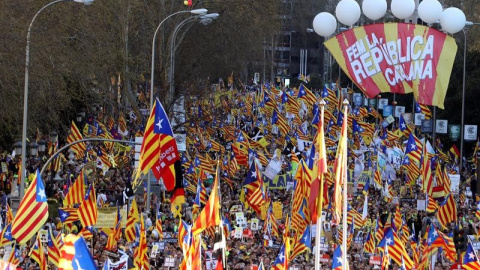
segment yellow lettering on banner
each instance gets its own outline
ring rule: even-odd
[[[99,206],[98,211],[98,216],[97,223],[93,226],[96,228],[114,228],[116,224],[115,224],[117,213],[117,208],[115,207],[104,207],[100,208]],[[122,228],[125,228],[126,224],[127,216],[126,206],[123,207],[125,208],[120,209],[121,217],[122,215],[122,220],[121,224]]]

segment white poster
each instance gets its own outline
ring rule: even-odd
[[[115,262],[117,263],[111,263],[110,261],[109,268],[111,270],[128,270],[128,256],[122,256],[119,261]]]
[[[176,142],[178,151],[183,152],[187,151],[186,150],[186,134],[179,133],[174,135]]]
[[[251,230],[253,231],[257,231],[259,228],[259,219],[255,218],[252,218],[251,221]]]
[[[397,118],[401,116],[404,112],[405,114],[405,106],[395,106],[395,117],[397,117]]]
[[[415,113],[414,125],[415,124],[417,126],[421,126],[422,122],[422,120],[426,119],[425,118],[425,115],[421,113]]]
[[[424,211],[426,211],[426,200],[417,200],[417,210]]]
[[[437,119],[436,121],[436,125],[435,130],[437,134],[447,134],[448,132],[448,120]]]
[[[464,140],[471,141],[476,141],[477,139],[477,125],[465,125],[464,136]]]
[[[378,109],[382,109],[383,111],[384,106],[387,106],[388,104],[388,99],[381,99],[379,100]]]
[[[241,238],[243,233],[243,228],[241,227],[235,227],[234,234],[234,238]]]
[[[263,175],[271,180],[274,180],[275,176],[280,172],[282,167],[282,161],[274,158],[272,159],[271,159],[268,165],[263,173]]]
[[[458,174],[448,174],[449,179],[450,177],[451,185],[451,192],[453,193],[457,193],[457,195],[459,191],[460,175]]]

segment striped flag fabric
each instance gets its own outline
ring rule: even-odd
[[[38,265],[40,270],[46,270],[47,268],[47,260],[44,251],[43,246],[40,240],[40,237],[37,235],[35,242],[31,250],[30,251],[29,257],[35,261]]]
[[[311,251],[311,233],[310,226],[306,226],[304,232],[300,235],[299,233],[300,238],[296,239],[294,247],[291,255],[290,258],[292,260],[297,256],[303,253],[303,252],[307,252]]]
[[[219,192],[219,188],[218,171],[215,175],[215,178],[209,198],[205,206],[197,217],[195,221],[192,226],[192,231],[193,235],[199,234],[207,228],[213,226],[218,226],[220,223],[220,211]]]
[[[12,264],[18,265],[20,262],[19,258],[20,260],[21,253],[19,249],[17,248],[15,244],[14,244],[12,248],[11,254],[10,255],[8,259],[8,262]]]
[[[83,139],[83,137],[80,131],[77,127],[73,120],[72,122],[69,135],[67,137],[67,143],[72,143],[79,140]],[[77,158],[81,158],[84,154],[87,149],[85,142],[81,142],[71,146],[71,148],[75,151]]]
[[[347,151],[347,143],[348,135],[347,133],[348,129],[347,125],[348,111],[348,106],[344,106],[344,117],[341,132],[340,139],[338,145],[335,161],[334,168],[335,175],[334,194],[334,218],[335,222],[340,223],[343,203],[342,196],[342,190],[343,182],[347,180]]]
[[[48,205],[44,185],[38,170],[33,180],[27,190],[24,197],[21,202],[16,215],[12,223],[11,232],[17,243],[23,244],[30,240],[33,236],[44,224],[48,218]]]
[[[343,262],[342,257],[343,256],[342,249],[341,245],[337,245],[337,246],[334,251],[333,255],[332,264],[332,270],[345,270],[349,269],[348,266],[344,268],[343,266]],[[347,263],[348,265],[348,262]]]
[[[287,270],[290,268],[288,267],[290,258],[289,253],[290,253],[289,242],[288,238],[287,238],[281,248],[271,268],[271,270]]]
[[[369,231],[366,238],[364,245],[364,251],[368,253],[372,253],[373,254],[375,250],[375,238],[370,231]]]
[[[261,213],[261,208],[265,200],[265,196],[263,188],[263,181],[260,174],[260,170],[258,170],[256,162],[252,162],[250,169],[243,185],[246,191],[245,190],[246,201],[251,208],[257,213]]]
[[[96,202],[96,196],[95,191],[93,183],[87,193],[85,198],[78,210],[78,212],[79,218],[83,227],[86,227],[95,225],[97,221],[98,216],[98,212]]]
[[[11,243],[13,239],[12,237],[11,230],[11,224],[8,224],[8,225],[4,227],[0,233],[0,246],[4,246]]]
[[[383,238],[378,245],[378,247],[384,249],[388,249],[388,253],[391,259],[400,266],[404,263],[407,270],[412,269],[413,265],[413,262],[409,256],[406,250],[404,245],[396,234],[393,229],[387,229]]]
[[[454,242],[453,241],[452,237],[446,235],[440,231],[437,230],[433,224],[431,224],[428,232],[427,239],[427,244],[431,246],[432,247],[438,247],[442,248],[445,253],[445,257],[450,260],[450,261],[455,262],[457,258],[456,254],[457,255]]]
[[[427,203],[426,212],[429,213],[433,213],[437,210],[439,206],[437,202],[432,196],[428,196],[428,193],[427,196]]]
[[[415,113],[421,113],[425,115],[425,119],[428,120],[428,119],[432,119],[432,113],[430,109],[427,105],[417,103],[416,101],[415,104]]]
[[[134,265],[135,265],[137,269],[148,269],[150,268],[149,264],[149,260],[147,251],[148,247],[147,246],[146,231],[143,219],[143,217],[140,217],[140,233],[139,244],[135,250],[134,255]]]
[[[125,231],[125,237],[128,243],[129,242],[133,242],[135,239],[135,224],[140,222],[139,212],[138,209],[136,201],[134,196],[132,203],[130,207],[126,224]]]
[[[64,239],[64,243],[60,251],[60,258],[59,263],[58,270],[68,270],[93,269],[97,269],[93,258],[90,252],[84,239],[80,236],[72,234],[68,234]]]
[[[52,229],[50,228],[47,233],[47,237],[48,237],[47,241],[47,245],[48,261],[58,267],[60,258],[60,249],[59,249],[57,241],[52,232]]]
[[[457,220],[457,210],[456,203],[452,194],[449,194],[445,199],[439,206],[439,208],[437,212],[437,218],[439,222],[442,226],[444,228],[448,228],[449,223],[458,221]]]
[[[140,177],[140,173],[147,174],[150,168],[158,181],[165,171],[180,158],[173,132],[169,120],[163,107],[157,97],[152,109],[146,127],[140,153],[139,164],[139,169],[137,172],[136,178]],[[168,180],[170,181],[163,181],[168,192],[175,188],[175,181]]]
[[[13,212],[9,204],[7,202],[6,219],[6,224],[11,224],[14,218]]]
[[[62,223],[65,224],[71,223],[76,221],[79,220],[78,212],[78,208],[59,208],[59,216],[61,220]]]
[[[476,257],[475,251],[473,248],[472,244],[469,242],[467,246],[467,249],[463,257],[462,262],[462,267],[467,270],[475,270],[480,269],[480,263],[477,256]]]
[[[80,204],[82,203],[84,198],[85,198],[85,185],[84,170],[82,169],[76,180],[72,186],[70,188],[64,199],[64,205],[73,207],[76,204]]]

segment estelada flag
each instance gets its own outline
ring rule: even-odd
[[[146,126],[144,134],[144,138],[142,143],[139,162],[139,169],[137,173],[137,179],[140,175],[140,173],[147,174],[150,168],[158,181],[164,172],[168,172],[170,165],[174,164],[180,157],[178,151],[177,146],[171,126],[165,111],[159,100],[156,99]],[[175,182],[171,177],[167,177],[167,181],[164,177],[164,184],[168,191],[174,190]]]
[[[343,32],[325,42],[325,45],[339,64],[342,69],[369,98],[373,98],[383,92],[387,92],[404,94],[413,92],[416,102],[427,105],[433,105],[443,109],[445,97],[457,49],[456,43],[453,38],[438,30],[418,24],[394,23],[383,23],[357,27]]]
[[[44,224],[48,218],[48,208],[47,199],[43,182],[38,169],[35,177],[28,188],[21,202],[17,213],[12,223],[11,231],[13,236],[19,244],[23,244],[30,240],[33,236]]]

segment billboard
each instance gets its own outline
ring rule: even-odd
[[[457,51],[457,46],[453,38],[438,30],[421,25],[400,23],[386,23],[382,24],[374,24],[358,27],[345,31],[326,41],[325,45],[337,61],[343,70],[368,97],[372,98],[383,92],[400,93],[398,94],[413,93],[418,103],[428,105],[434,105],[444,109],[443,105],[455,56]]]

